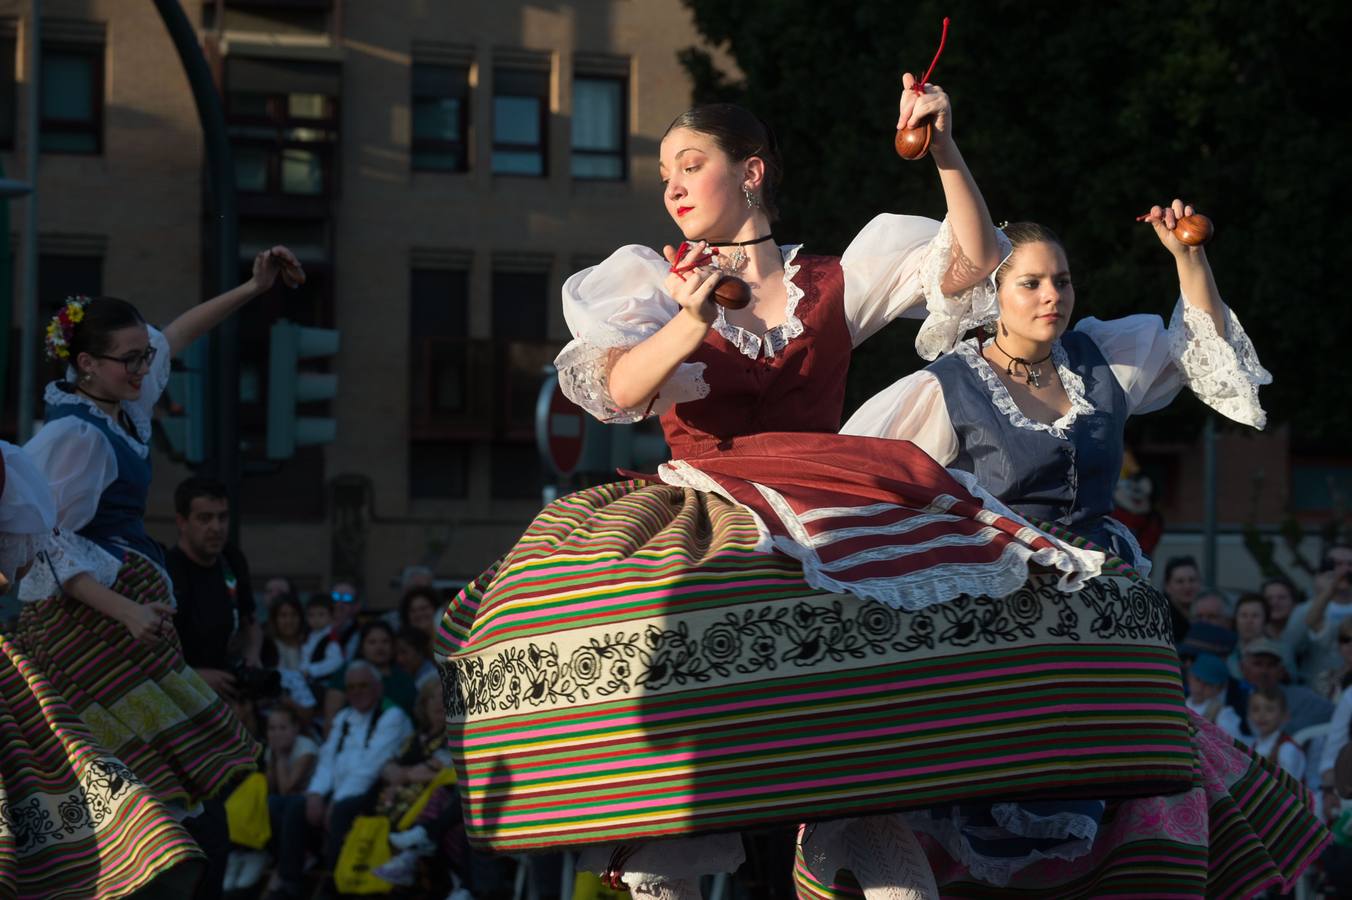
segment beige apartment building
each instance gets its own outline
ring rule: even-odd
[[[678,0],[484,3],[428,0],[183,0],[223,91],[240,194],[241,267],[260,248],[285,242],[300,254],[311,277],[305,289],[262,297],[240,316],[243,543],[257,577],[286,574],[308,589],[354,575],[379,606],[394,602],[390,581],[408,564],[427,564],[448,580],[471,576],[510,546],[540,504],[541,475],[531,415],[543,365],[567,337],[557,297],[566,275],[629,242],[660,246],[675,236],[660,203],[655,150],[666,124],[689,103],[691,84],[676,55],[700,40]],[[68,293],[108,293],[128,297],[159,323],[201,298],[211,272],[203,142],[188,82],[154,4],[146,0],[43,0],[38,286],[45,316]],[[269,328],[280,319],[340,331],[341,349],[325,366],[339,377],[335,401],[305,411],[336,418],[337,440],[278,463],[264,457]],[[1328,513],[1324,462],[1292,460],[1284,431],[1224,437],[1220,455],[1220,521],[1278,523],[1289,508],[1318,519]],[[23,177],[27,148],[27,0],[0,0],[0,162],[9,177]],[[1197,527],[1201,512],[1201,450],[1191,443],[1137,448],[1143,462],[1162,478],[1168,526]],[[157,451],[150,515],[154,535],[173,540],[171,491],[190,470]],[[0,433],[14,435],[19,335],[11,328]],[[16,249],[26,202],[9,202],[10,246]]]
[[[686,12],[676,0],[485,4],[444,0],[278,0],[267,2],[183,0],[223,89],[239,191],[241,260],[274,243],[287,243],[302,257],[311,279],[299,292],[276,290],[245,309],[240,326],[243,544],[256,577],[285,573],[310,588],[347,574],[359,578],[376,604],[393,602],[390,580],[407,564],[427,564],[449,579],[473,574],[510,546],[540,504],[541,471],[532,422],[541,369],[568,337],[557,297],[567,275],[625,243],[663,244],[674,236],[661,202],[655,152],[665,126],[690,100],[691,86],[676,53],[699,41]],[[42,37],[39,286],[44,312],[68,293],[109,293],[134,299],[153,321],[164,321],[201,296],[211,256],[205,253],[204,147],[188,82],[155,6],[140,0],[44,0]],[[306,413],[336,417],[337,440],[278,463],[264,458],[269,325],[277,318],[340,331],[341,350],[330,363],[340,385],[334,402]],[[0,150],[6,174],[21,178],[25,159],[27,1],[0,0],[0,67],[15,77],[0,89]],[[160,452],[151,502],[152,533],[173,540],[171,489],[189,471]],[[13,343],[3,426],[13,435],[18,345]],[[10,203],[12,246],[17,246],[24,203]]]

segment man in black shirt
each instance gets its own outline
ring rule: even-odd
[[[167,552],[167,564],[178,605],[174,623],[182,644],[184,660],[227,701],[236,699],[235,678],[230,672],[232,664],[257,655],[258,639],[254,601],[247,563],[238,549],[227,544],[230,510],[224,485],[212,479],[193,477],[182,482],[174,491],[178,542]]]
[[[257,664],[258,641],[254,602],[247,564],[239,550],[227,544],[230,510],[225,485],[212,479],[191,477],[177,486],[174,499],[179,540],[165,555],[177,603],[174,624],[180,638],[184,659],[227,703],[239,700],[231,665],[245,660]],[[225,867],[230,851],[227,819],[221,796],[203,802],[203,812],[184,821],[184,825],[208,858],[208,867],[194,894],[194,900],[219,900],[223,895]]]

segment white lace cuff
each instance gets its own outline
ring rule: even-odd
[[[36,602],[59,594],[64,584],[76,575],[87,573],[105,587],[111,587],[116,581],[122,562],[91,541],[71,532],[58,531],[41,557],[36,560],[20,586],[19,597],[22,602]]]
[[[968,331],[995,320],[999,313],[996,289],[992,278],[988,278],[954,295],[944,295],[942,281],[952,265],[953,241],[950,223],[946,218],[926,252],[920,268],[921,286],[925,299],[927,314],[914,343],[921,358],[931,361],[952,350]],[[1001,230],[995,229],[1002,259],[1012,251],[1012,246]]]
[[[1271,383],[1272,377],[1260,364],[1253,346],[1237,317],[1228,307],[1224,307],[1225,337],[1219,335],[1208,313],[1180,299],[1169,323],[1170,353],[1183,381],[1204,403],[1232,420],[1260,429],[1266,426],[1266,414],[1259,403],[1257,387]]]
[[[578,339],[571,341],[560,353],[555,361],[561,389],[567,398],[602,422],[627,423],[642,420],[646,414],[661,414],[675,404],[708,397],[709,389],[703,378],[705,363],[681,363],[662,387],[650,410],[643,407],[622,407],[611,397],[608,387],[610,353],[616,349],[624,349],[640,342],[642,336],[620,340],[609,348]]]

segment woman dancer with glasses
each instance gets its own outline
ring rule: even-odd
[[[6,636],[0,635],[0,830],[0,897],[126,897],[156,882],[154,893],[177,896],[189,894],[202,866],[201,852],[173,816],[123,763],[98,744],[42,670]],[[57,516],[47,479],[20,448],[0,441],[0,591],[6,591],[50,545]]]
[[[599,419],[624,422],[659,414],[674,458],[653,478],[586,489],[549,505],[506,557],[452,601],[440,637],[451,743],[458,753],[468,835],[479,847],[506,852],[589,844],[581,862],[646,897],[695,898],[700,874],[733,871],[743,858],[737,831],[768,823],[816,821],[933,805],[936,799],[1020,796],[1031,784],[1074,795],[1085,778],[1127,795],[1190,784],[1189,738],[1165,609],[1123,574],[1100,572],[1104,557],[1038,531],[1003,508],[962,473],[952,474],[906,442],[838,435],[851,349],[896,317],[970,304],[1001,255],[983,200],[954,143],[948,95],[906,77],[897,128],[933,120],[932,154],[947,200],[947,220],[880,214],[837,257],[812,255],[771,238],[781,161],[771,133],[752,113],[729,104],[695,108],[675,119],[660,144],[661,199],[674,224],[693,245],[664,254],[633,244],[566,280],[563,309],[574,338],[556,360],[564,393]],[[913,834],[894,827],[861,832],[846,861],[875,896],[892,896],[929,875]],[[1091,633],[1094,604],[1124,606],[1089,655],[1052,652]],[[1068,695],[1101,727],[1055,742]],[[749,284],[750,303],[738,309],[717,304],[725,277]]]
[[[143,521],[151,475],[149,452],[152,408],[167,385],[171,359],[254,297],[270,289],[279,276],[294,287],[305,279],[294,254],[280,245],[257,255],[247,283],[185,311],[162,330],[149,326],[133,304],[110,297],[68,299],[47,330],[47,355],[66,365],[66,378],[47,385],[45,424],[25,447],[51,484],[60,532],[53,547],[21,584],[22,611],[15,638],[26,654],[40,665],[103,747],[125,763],[161,800],[189,811],[254,766],[256,746],[226,704],[183,660],[172,623],[173,596],[160,545],[148,536]]]

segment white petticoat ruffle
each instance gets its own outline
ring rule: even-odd
[[[1059,572],[1058,590],[1075,592],[1101,573],[1105,558],[1102,552],[1076,547],[1035,528],[979,485],[971,474],[949,468],[948,473],[983,504],[987,515],[1006,517],[1024,526],[1023,543],[1009,543],[998,561],[977,566],[963,565],[936,566],[903,577],[842,581],[832,576],[821,560],[802,521],[783,497],[765,485],[752,483],[776,513],[789,537],[773,533],[754,510],[749,509],[761,537],[756,549],[763,552],[771,547],[802,563],[805,581],[813,587],[833,593],[848,593],[898,609],[917,611],[966,596],[1004,597],[1021,587],[1028,579],[1030,566],[1037,565]],[[664,483],[717,494],[733,503],[738,502],[711,477],[686,461],[674,460],[659,467],[658,474]],[[1025,545],[1037,536],[1048,539],[1053,546],[1036,550]],[[879,557],[906,551],[902,545],[878,548]],[[953,542],[985,539],[988,535],[970,538],[954,535]],[[858,554],[850,558],[851,566],[866,561]],[[839,510],[842,516],[858,510]],[[813,510],[813,515],[833,511]]]

